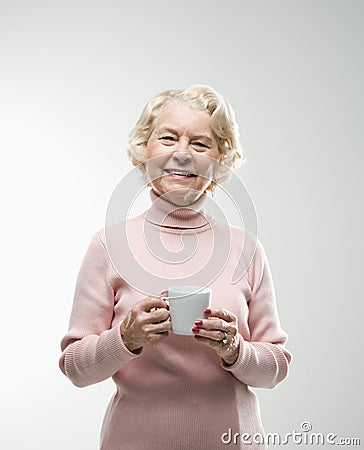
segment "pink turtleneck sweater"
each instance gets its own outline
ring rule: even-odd
[[[265,253],[259,241],[252,262],[241,260],[242,243],[255,246],[255,240],[241,229],[231,227],[203,213],[204,196],[193,205],[193,209],[185,208],[174,211],[173,205],[151,193],[153,207],[145,213],[127,222],[128,241],[127,246],[119,241],[125,226],[121,223],[94,234],[80,269],[76,287],[69,331],[62,340],[61,370],[76,386],[83,387],[112,377],[116,385],[116,391],[107,409],[101,432],[100,449],[105,450],[179,450],[209,450],[229,447],[220,438],[230,429],[233,433],[265,434],[261,422],[257,397],[250,387],[273,388],[287,376],[290,354],[284,347],[287,337],[279,323],[271,274]],[[234,365],[226,366],[211,349],[197,342],[193,337],[170,334],[167,338],[152,346],[145,346],[140,354],[134,354],[126,348],[120,334],[120,324],[132,305],[146,297],[145,285],[150,283],[149,294],[158,295],[175,284],[198,284],[189,282],[203,266],[213,273],[208,284],[212,291],[212,306],[230,310],[237,316],[240,336],[240,353]],[[152,251],[142,236],[147,236],[150,243],[160,242],[170,254],[181,251],[181,238],[185,248],[195,248],[192,256],[174,264]],[[228,255],[217,272],[207,264],[214,258],[212,249],[221,245],[223,256],[227,232],[230,238]],[[240,264],[250,266],[237,281],[231,282],[232,274]],[[239,436],[234,448],[261,449],[266,447],[258,444],[245,445]],[[206,280],[206,273],[201,272],[200,280]]]

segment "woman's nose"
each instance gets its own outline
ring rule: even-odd
[[[185,163],[191,160],[192,158],[191,152],[181,151],[176,151],[178,152],[174,152],[173,156],[175,160],[177,160],[182,163]]]

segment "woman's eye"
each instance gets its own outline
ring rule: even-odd
[[[172,136],[161,136],[159,139],[162,143],[171,145],[172,144],[176,141],[176,140],[177,139]]]
[[[161,139],[160,140],[164,141],[168,141],[171,142],[175,141],[175,138],[172,136],[163,136],[159,138]]]
[[[201,148],[208,148],[208,146],[202,142],[194,142],[193,145],[194,145]]]

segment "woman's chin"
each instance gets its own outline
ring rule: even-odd
[[[188,186],[174,185],[173,187],[169,186],[168,190],[159,188],[157,186],[153,186],[154,191],[160,196],[163,196],[163,199],[178,206],[187,206],[193,203],[198,200],[204,191],[193,186]]]

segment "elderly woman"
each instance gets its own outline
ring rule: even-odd
[[[116,250],[108,248],[107,231],[102,230],[94,235],[81,267],[76,287],[69,331],[62,340],[61,370],[76,386],[83,387],[112,377],[116,385],[116,391],[108,407],[102,427],[100,448],[104,450],[211,449],[225,448],[229,442],[236,448],[260,449],[265,447],[257,397],[250,387],[273,388],[286,377],[291,356],[285,348],[287,336],[280,326],[271,274],[265,253],[259,241],[255,240],[256,249],[243,274],[236,282],[231,283],[231,275],[238,262],[244,240],[254,239],[242,229],[229,227],[231,250],[226,261],[222,261],[217,276],[211,276],[209,287],[212,291],[211,307],[207,309],[191,324],[192,336],[172,334],[168,307],[161,295],[176,281],[197,272],[209,260],[211,246],[224,240],[219,234],[223,227],[204,211],[208,191],[215,187],[219,168],[234,168],[239,162],[238,128],[231,107],[221,95],[207,86],[193,86],[187,89],[167,91],[154,98],[147,104],[130,136],[128,152],[133,164],[142,170],[150,187],[152,206],[146,213],[130,220],[128,228],[128,242],[135,254],[160,281],[160,292],[146,291],[122,277],[123,251],[115,265],[112,256]],[[151,251],[142,236],[149,233],[158,233],[171,252],[180,250],[182,234],[185,243],[198,237],[198,245],[191,257],[172,264]]]

